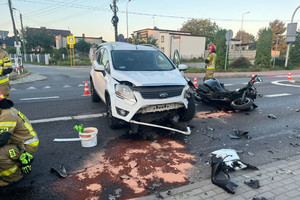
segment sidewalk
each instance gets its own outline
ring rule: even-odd
[[[172,190],[159,193],[162,197],[158,198],[158,195],[154,195],[137,198],[135,200],[148,200],[161,199],[163,198],[167,200],[223,200],[227,199],[234,200],[251,200],[255,197],[265,198],[268,200],[300,200],[300,155],[286,159],[282,160],[260,166],[258,166],[259,170],[248,170],[237,171],[230,174],[231,181],[239,185],[235,190],[235,194],[231,194],[219,187],[213,184],[210,179],[205,180],[185,186],[173,189]],[[254,189],[244,183],[244,181],[249,181],[250,179],[254,180],[255,179],[259,181],[261,187],[257,189]]]

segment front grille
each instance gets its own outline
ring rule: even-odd
[[[179,96],[182,94],[182,89],[183,91],[184,86],[152,86],[150,87],[140,87],[134,88],[138,91],[139,91],[144,99],[158,99],[174,97]]]

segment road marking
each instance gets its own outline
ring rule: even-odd
[[[83,84],[79,84],[78,87],[83,87],[84,85]]]
[[[50,86],[45,86],[44,89],[48,89],[52,87]]]
[[[30,87],[25,90],[38,89],[34,87]]]
[[[26,98],[20,99],[21,101],[36,100],[51,99],[56,99],[60,97],[58,96],[53,96],[51,97],[42,97],[30,98]]]
[[[68,88],[72,86],[66,85],[65,84],[64,88]]]
[[[279,83],[284,81],[282,80],[278,81],[273,81],[270,83],[277,85],[283,86],[296,87],[300,87],[300,85],[295,85],[289,84]]]
[[[16,88],[12,88],[10,89],[11,91],[16,90]]]
[[[231,86],[235,84],[233,84],[224,84],[224,86]]]
[[[59,121],[67,121],[76,119],[79,120],[77,119],[82,119],[97,118],[106,116],[106,113],[101,113],[97,114],[82,115],[72,116],[68,116],[62,117],[50,118],[34,120],[30,120],[30,121],[32,124],[43,123]]]
[[[56,138],[52,141],[57,142],[64,142],[75,141],[79,141],[82,139],[78,138]]]
[[[292,95],[287,93],[286,93],[282,93],[280,94],[266,95],[263,96],[265,97],[278,97]]]

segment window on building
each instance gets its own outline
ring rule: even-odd
[[[161,43],[164,43],[164,36],[161,36]]]

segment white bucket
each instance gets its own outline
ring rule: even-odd
[[[88,127],[83,129],[84,133],[79,133],[79,138],[80,136],[81,140],[82,147],[93,147],[97,145],[97,137],[98,129],[93,127]]]

